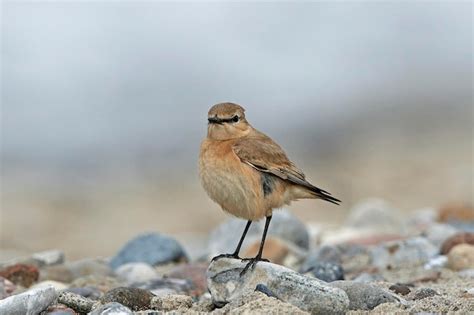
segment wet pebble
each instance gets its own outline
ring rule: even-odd
[[[138,236],[127,242],[113,258],[110,262],[110,266],[115,269],[124,264],[135,262],[143,262],[153,266],[167,263],[175,261],[187,261],[187,255],[182,247],[175,239],[158,233],[146,233]]]

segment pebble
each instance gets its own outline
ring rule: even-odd
[[[100,305],[87,315],[132,315],[133,313],[129,308],[119,303],[115,302],[111,302],[104,305]]]
[[[37,267],[32,265],[19,264],[15,264],[4,268],[0,270],[0,276],[9,280],[15,284],[27,288],[37,281],[39,277],[39,271]]]
[[[106,304],[112,302],[116,302],[121,304],[129,308],[133,311],[138,311],[150,309],[151,305],[151,301],[154,296],[152,293],[147,290],[136,288],[124,287],[121,287],[110,290],[104,296],[99,299],[102,304]]]
[[[152,293],[157,296],[160,296],[170,294],[190,294],[194,292],[195,288],[191,280],[187,279],[161,278],[146,282],[131,284],[130,286],[150,291]]]
[[[192,307],[193,301],[191,297],[186,295],[168,295],[164,296],[153,297],[151,301],[151,308],[155,310],[164,311],[166,312],[174,310],[183,309],[188,309]]]
[[[345,224],[349,227],[366,230],[369,230],[386,233],[399,233],[404,230],[396,210],[390,206],[387,202],[381,199],[372,198],[361,202],[355,205],[349,212],[349,214]]]
[[[302,222],[289,211],[285,209],[279,209],[274,212],[268,232],[268,237],[274,237],[291,243],[302,249],[307,250],[309,247],[310,240],[308,231],[304,223]],[[215,229],[211,233],[208,244],[208,252],[210,258],[223,253],[232,253],[235,249],[242,233],[246,225],[246,221],[238,218],[231,218],[220,225]],[[261,239],[264,227],[264,219],[257,222],[253,222],[248,232],[242,247],[243,251],[251,244]]]
[[[238,300],[244,295],[254,292],[257,285],[262,283],[266,286],[277,296],[283,301],[291,304],[311,313],[343,313],[348,310],[349,300],[344,291],[330,286],[324,282],[311,277],[307,277],[282,266],[265,262],[258,262],[255,266],[253,270],[248,270],[243,276],[239,275],[247,263],[237,259],[222,258],[211,263],[208,270],[208,285],[214,304],[222,306],[227,303]]]
[[[126,281],[127,283],[142,282],[148,281],[159,277],[158,272],[150,265],[146,263],[139,262],[137,263],[129,263],[119,266],[115,271],[116,275]]]
[[[100,259],[85,259],[80,261],[67,262],[61,265],[48,266],[41,269],[40,278],[42,280],[53,280],[65,283],[69,283],[74,281],[76,279],[86,276],[113,276],[113,271],[104,260]]]
[[[394,284],[389,287],[389,291],[390,290],[396,293],[396,294],[405,295],[409,294],[411,291],[410,287],[408,285],[404,284]]]
[[[187,255],[182,247],[175,239],[158,233],[146,233],[138,236],[127,242],[118,253],[110,262],[110,266],[115,269],[124,264],[134,262],[143,262],[153,266],[175,261],[187,261]]]
[[[424,268],[428,270],[433,269],[438,269],[446,267],[448,260],[447,256],[441,255],[431,258],[424,266]]]
[[[49,250],[41,252],[36,253],[32,255],[32,259],[37,262],[37,263],[40,267],[47,266],[56,265],[64,263],[65,256],[63,252],[59,250],[55,249],[51,250]]]
[[[328,282],[332,282],[338,280],[344,280],[344,271],[341,265],[329,262],[316,263],[316,264],[310,268],[309,272],[315,277],[323,281]]]
[[[255,291],[261,292],[266,295],[270,297],[278,298],[266,285],[262,284],[257,284]]]
[[[68,285],[61,282],[46,280],[48,281],[44,281],[34,284],[36,285],[31,286],[31,288],[40,288],[52,286],[53,287],[58,291],[64,290],[64,289],[68,288]]]
[[[470,269],[474,268],[474,245],[466,244],[458,244],[452,248],[448,254],[448,267],[453,270],[458,271],[465,269]]]
[[[1,300],[11,295],[17,289],[16,285],[7,279],[2,277],[0,277],[0,300]]]
[[[457,231],[459,230],[448,224],[440,223],[434,223],[428,227],[422,234],[434,245],[438,248],[441,249],[444,242],[448,239],[459,232]],[[442,251],[441,252],[443,254],[447,254]]]
[[[180,279],[187,280],[192,282],[194,289],[189,293],[193,296],[200,296],[206,292],[207,292],[207,280],[206,273],[208,265],[207,263],[192,263],[186,264],[179,265],[174,268],[167,273],[167,277],[176,279]]]
[[[64,291],[59,293],[58,299],[58,303],[59,303],[63,304],[80,313],[86,313],[90,312],[94,305],[95,301],[92,300],[84,297],[80,295],[70,292],[69,292]]]
[[[372,248],[371,253],[373,265],[381,269],[411,267],[425,264],[433,257],[438,254],[438,249],[425,238],[421,237],[416,237],[407,240],[388,242]]]
[[[63,291],[74,293],[93,300],[97,300],[101,297],[103,293],[98,288],[91,286],[87,286],[83,287],[71,287]]]
[[[437,295],[439,295],[439,293],[434,290],[430,288],[419,288],[415,290],[408,296],[409,301],[410,300],[419,300],[423,299]]]
[[[104,293],[110,290],[124,285],[124,283],[119,279],[108,276],[104,276],[90,275],[84,277],[78,278],[71,283],[70,286],[72,288],[78,288],[85,287],[94,288],[98,290],[103,293]]]
[[[47,287],[43,288],[32,289],[22,293],[8,297],[0,301],[0,314],[17,315],[34,314],[38,314],[45,310],[56,300],[57,296],[56,290],[52,287]]]
[[[348,296],[350,301],[349,308],[351,310],[371,310],[380,304],[385,303],[390,303],[399,301],[391,293],[380,288],[370,284],[352,281],[336,281],[329,284],[333,287],[341,289],[345,291]]]
[[[446,255],[450,252],[453,247],[459,244],[467,244],[474,245],[474,233],[465,232],[463,233],[459,233],[452,236],[445,240],[441,247],[441,254]]]

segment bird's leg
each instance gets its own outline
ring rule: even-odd
[[[233,258],[240,259],[240,257],[238,255],[240,251],[241,247],[249,228],[252,222],[250,219],[247,223],[239,242],[237,247],[234,252],[235,253],[229,254],[221,254],[212,258],[212,261],[219,260],[217,259],[224,258]]]
[[[245,268],[241,271],[240,276],[243,276],[249,269],[253,269],[257,262],[260,261],[264,261],[268,262],[268,260],[266,259],[262,259],[262,255],[266,236],[268,229],[272,217],[271,215],[266,217],[266,220],[262,238],[260,246],[258,253],[255,258],[247,259],[250,261],[246,264]]]

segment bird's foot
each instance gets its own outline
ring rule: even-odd
[[[229,258],[240,259],[240,258],[237,253],[234,253],[230,254],[221,254],[216,256],[212,258],[211,262],[217,261],[218,260],[222,258]]]
[[[255,266],[259,261],[268,262],[270,261],[267,259],[262,258],[258,256],[257,257],[251,258],[245,258],[240,260],[244,261],[248,261],[248,262],[244,268],[240,273],[241,278],[247,271],[251,269],[253,270]]]

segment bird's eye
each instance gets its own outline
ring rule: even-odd
[[[232,122],[236,123],[239,122],[239,118],[240,119],[238,115],[236,115],[232,117]]]

